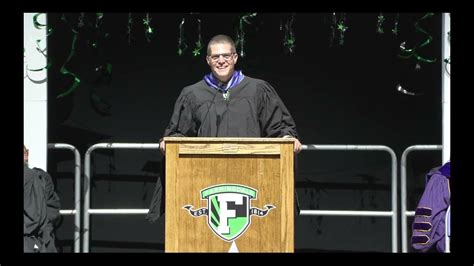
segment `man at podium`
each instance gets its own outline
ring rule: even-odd
[[[165,130],[163,137],[275,137],[294,138],[294,153],[301,152],[301,146],[296,129],[295,123],[290,113],[273,87],[266,81],[247,76],[240,70],[234,70],[238,57],[234,41],[229,36],[220,34],[213,37],[208,43],[206,61],[210,68],[211,73],[205,75],[202,80],[183,88],[175,104],[169,124]],[[147,218],[151,222],[156,221],[164,212],[164,178],[159,178],[152,200]],[[163,138],[160,141],[160,150],[165,153],[165,144]],[[161,171],[161,176],[164,177],[164,162]]]
[[[245,76],[241,70],[234,70],[238,59],[234,42],[228,35],[216,35],[208,43],[206,60],[212,72],[205,75],[203,79],[192,85],[183,88],[175,104],[169,124],[164,133],[164,137],[174,136],[193,137],[290,137],[295,139],[294,151],[298,153],[302,148],[300,143],[293,118],[273,87],[266,81]],[[163,152],[165,148],[164,141],[160,139],[160,148]]]

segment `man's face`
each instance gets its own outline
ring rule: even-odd
[[[24,145],[24,164],[27,164],[28,160],[29,151]]]
[[[210,54],[206,55],[206,60],[211,69],[214,76],[220,81],[224,83],[228,81],[232,76],[234,71],[234,67],[236,63],[238,58],[237,53],[233,52],[231,44],[227,43],[216,43],[210,46]]]

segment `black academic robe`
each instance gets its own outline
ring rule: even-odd
[[[203,137],[282,137],[288,135],[298,138],[295,123],[290,113],[272,86],[266,81],[245,76],[239,84],[229,90],[228,98],[224,98],[224,92],[208,86],[204,80],[183,88],[177,100],[169,124],[164,133],[164,137],[170,136]],[[147,219],[152,222],[156,221],[164,211],[164,178],[159,178],[155,189]],[[164,177],[165,165],[163,160],[162,166],[161,177]]]
[[[170,122],[164,133],[164,137],[168,136],[207,137],[282,137],[286,135],[290,135],[297,138],[296,125],[288,110],[272,86],[268,83],[262,80],[246,77],[235,87],[230,89],[228,100],[224,99],[223,92],[210,87],[203,80],[183,89],[176,102]]]
[[[54,190],[54,185],[51,176],[46,172],[37,168],[31,169],[26,166],[24,168],[24,252],[57,252],[55,245],[54,227],[58,223],[60,216],[60,201],[58,196]]]

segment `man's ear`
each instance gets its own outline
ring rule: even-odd
[[[238,53],[235,53],[236,57],[235,55],[234,64],[234,65],[237,64],[238,58],[239,58]]]

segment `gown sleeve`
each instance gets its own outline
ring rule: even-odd
[[[448,179],[437,172],[431,176],[426,186],[415,212],[415,218],[412,227],[412,233],[411,242],[414,249],[421,252],[429,252],[435,245],[438,252],[444,252],[445,248],[445,218],[447,209],[450,203],[449,186]]]
[[[40,230],[44,225],[47,221],[46,208],[46,201],[43,190],[43,186],[40,179],[36,176],[37,174],[31,169],[24,167],[24,235],[31,235]]]
[[[193,97],[190,93],[186,93],[186,89],[183,89],[175,104],[174,108],[169,124],[165,130],[164,137],[171,136],[196,136],[196,124],[193,118],[193,107],[191,99]]]
[[[60,210],[61,206],[60,203],[60,199],[58,195],[55,191],[54,185],[53,181],[51,177],[48,172],[43,172],[43,176],[45,179],[45,184],[46,202],[48,217],[48,218],[52,224],[57,225],[60,219]]]
[[[282,137],[286,135],[289,135],[293,137],[298,138],[298,136],[295,123],[290,113],[282,101],[273,87],[269,83],[265,83],[263,87],[260,101],[259,114],[259,120],[262,130],[263,136],[268,137]]]

